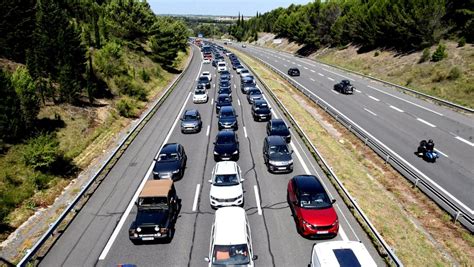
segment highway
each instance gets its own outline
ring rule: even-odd
[[[356,124],[361,127],[405,160],[425,176],[432,180],[455,198],[459,204],[472,214],[474,205],[474,198],[472,192],[474,192],[474,117],[467,115],[461,114],[444,107],[402,93],[379,82],[324,65],[311,60],[294,56],[287,53],[250,45],[243,49],[237,43],[234,47],[259,59],[286,74],[290,67],[297,67],[301,73],[300,77],[290,77],[301,86],[339,111]],[[433,139],[435,143],[435,150],[440,154],[440,158],[434,163],[428,163],[414,154],[421,139]],[[348,79],[357,89],[353,95],[344,95],[333,90],[333,86],[343,79]]]
[[[80,212],[41,261],[40,266],[110,266],[127,263],[142,266],[205,266],[204,257],[208,256],[211,228],[215,211],[209,206],[210,173],[215,164],[213,157],[213,141],[217,133],[217,120],[214,105],[218,76],[215,69],[209,64],[202,65],[201,53],[193,45],[194,55],[188,70],[169,97],[140,132]],[[337,200],[335,206],[340,222],[339,235],[332,240],[361,240],[379,265],[385,265],[363,231],[299,138],[292,132],[291,148],[294,152],[294,172],[289,174],[269,174],[263,162],[262,149],[266,122],[253,122],[246,98],[240,91],[240,77],[232,70],[233,105],[237,112],[239,123],[240,158],[238,162],[244,178],[244,207],[249,218],[254,252],[258,257],[255,264],[259,266],[307,266],[310,260],[311,247],[316,242],[324,242],[328,240],[311,240],[303,238],[298,234],[286,200],[286,188],[288,180],[295,175],[309,173],[320,177],[331,196]],[[151,167],[161,145],[175,142],[182,144],[188,156],[187,167],[183,178],[174,183],[182,205],[175,228],[175,235],[171,242],[135,245],[128,239],[128,229],[136,214],[134,199],[144,181],[151,178]],[[180,132],[179,118],[183,111],[192,108],[199,109],[203,120],[203,130],[197,134],[184,134]],[[196,79],[201,72],[208,70],[214,75],[209,91],[210,101],[205,104],[192,104],[192,92],[196,85]],[[273,118],[282,118],[282,114],[272,100],[266,97],[273,109]]]

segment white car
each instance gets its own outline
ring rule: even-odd
[[[208,94],[206,89],[197,89],[194,91],[193,98],[193,103],[207,103],[208,99]]]
[[[208,58],[206,58],[203,60],[203,64],[210,64],[211,62],[212,61]]]
[[[242,183],[244,180],[241,176],[241,171],[239,167],[236,162],[232,161],[223,161],[217,163],[212,172],[212,179],[208,181],[211,183],[210,196],[210,201],[211,207],[215,208],[227,206],[243,206],[244,202],[243,195],[243,188]]]
[[[226,71],[227,69],[226,63],[222,61],[221,61],[217,63],[217,69],[219,73],[223,71]]]
[[[201,75],[201,76],[208,77],[209,81],[212,81],[212,76],[210,72],[208,71],[203,71]]]
[[[313,245],[310,266],[313,267],[321,267],[344,266],[354,266],[375,267],[377,265],[365,247],[361,242],[353,241],[331,241],[329,242],[324,242]]]
[[[245,68],[241,66],[242,67],[238,67],[237,66],[236,71],[239,75],[241,71],[245,69]]]
[[[252,75],[251,74],[248,69],[242,69],[239,74],[240,74],[241,79],[242,78],[248,76]]]

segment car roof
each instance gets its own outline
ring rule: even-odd
[[[294,178],[297,188],[300,193],[306,193],[310,194],[315,193],[319,193],[326,192],[322,184],[315,176],[311,175],[298,175],[300,176],[295,176]]]
[[[233,131],[226,130],[222,130],[218,132],[217,135],[218,136],[235,136],[235,132]]]
[[[218,162],[215,167],[215,174],[233,174],[237,173],[238,170],[237,163],[233,161],[220,161],[222,162]]]
[[[167,196],[173,185],[173,181],[170,179],[162,179],[160,180],[147,180],[141,192],[140,193],[139,197],[152,197],[163,196]]]
[[[161,148],[160,154],[166,153],[170,153],[177,152],[178,150],[178,148],[179,144],[177,143],[167,143],[169,144],[165,144],[162,149]]]
[[[223,94],[219,94],[218,97],[218,98],[229,97],[230,97],[229,94],[221,93]]]
[[[375,262],[364,245],[360,242],[354,241],[330,241],[328,242],[324,242],[318,243],[313,245],[312,261],[315,262],[316,260],[323,266],[345,266],[344,263],[349,264],[349,266],[366,266],[368,267],[377,266]],[[317,255],[317,258],[314,257]]]
[[[271,125],[276,124],[283,124],[287,125],[286,124],[283,119],[271,119],[270,121]]]
[[[255,100],[254,103],[255,106],[260,105],[266,104],[268,107],[268,104],[266,100],[262,99],[257,99],[259,100]]]
[[[218,209],[215,213],[214,230],[214,244],[219,245],[245,244],[247,243],[246,224],[246,217],[245,210],[240,207],[223,207]]]
[[[222,106],[220,111],[223,112],[230,111],[234,112],[234,108],[231,106],[224,106],[223,108]]]
[[[286,145],[286,141],[284,140],[282,136],[270,135],[272,136],[267,136],[266,138],[269,145]]]

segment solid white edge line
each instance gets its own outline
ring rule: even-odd
[[[449,156],[443,152],[436,148],[433,149],[444,156],[444,157],[449,158]]]
[[[198,81],[199,76],[200,76],[203,64],[201,64],[199,70],[197,74],[195,82],[196,81]],[[202,53],[201,56],[202,58]]]
[[[412,102],[404,99],[400,97],[394,95],[383,91],[383,90],[376,88],[370,85],[368,85],[368,87],[378,91],[382,93],[393,97],[403,101],[409,103],[413,105],[431,112],[436,114],[440,116],[444,116],[443,114],[430,109],[422,106],[418,104]]]
[[[364,110],[375,116],[377,116],[377,114],[366,108],[364,108]]]
[[[236,84],[233,85],[235,90],[236,87]]]
[[[392,105],[390,105],[390,109],[391,108],[399,112],[403,113],[404,111],[401,109]]]
[[[207,126],[206,136],[209,136],[210,130],[210,125]]]
[[[256,200],[257,210],[259,215],[262,215],[262,210],[260,200],[258,189],[257,185],[254,185],[254,191]]]
[[[437,126],[435,125],[430,123],[420,118],[417,118],[417,120],[431,127],[435,128]]]
[[[194,198],[192,209],[193,212],[195,212],[197,208],[198,201],[200,188],[200,184],[197,184]]]
[[[380,101],[380,100],[370,95],[368,95],[368,97],[376,101]]]
[[[241,102],[239,98],[238,101],[238,105],[241,106]]]
[[[245,126],[243,127],[245,138],[247,138],[248,137],[246,127]]]
[[[112,246],[128,216],[132,209],[134,204],[145,184],[153,169],[154,163],[154,159],[142,181],[139,187],[132,198],[132,199],[124,213],[122,215],[119,221],[107,243],[99,257],[99,260],[104,260]],[[190,91],[185,101],[173,124],[168,133],[165,139],[157,153],[157,155],[163,146],[169,139],[185,107],[191,95]]]
[[[321,68],[324,70],[331,73],[350,80],[352,81],[356,81],[355,80],[351,78],[337,73],[329,70],[325,68]]]
[[[293,150],[301,164],[305,172],[305,174],[311,174],[311,173],[305,162],[304,162],[302,157],[299,151],[293,143],[292,141],[290,144]]]
[[[213,105],[214,99],[213,97],[211,100],[211,105]]]
[[[471,142],[461,137],[457,136],[455,136],[455,140],[456,139],[465,143],[471,146],[474,146],[474,143]]]

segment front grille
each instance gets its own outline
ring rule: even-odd
[[[324,226],[320,226],[312,225],[311,228],[318,231],[326,231],[331,229],[332,227],[332,225]]]
[[[141,235],[146,235],[153,234],[157,233],[154,228],[156,227],[154,226],[148,226],[144,227],[140,227],[141,229],[142,230],[138,233]]]
[[[221,202],[233,202],[237,201],[240,197],[241,196],[234,198],[221,199],[215,198],[214,198],[216,201]]]

